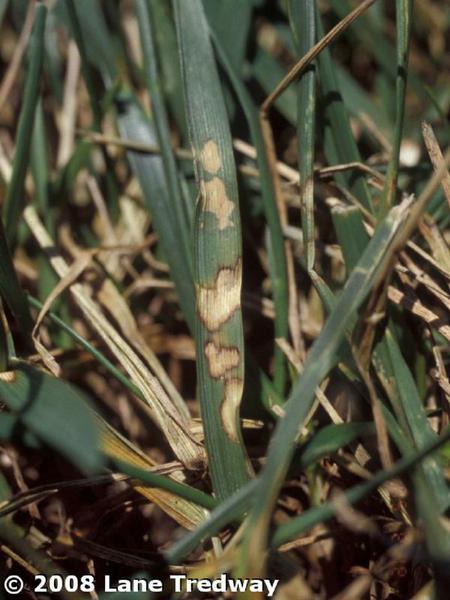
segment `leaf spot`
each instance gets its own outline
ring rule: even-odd
[[[209,331],[216,331],[229,319],[240,306],[241,284],[241,274],[242,266],[241,261],[239,258],[234,267],[224,267],[219,270],[212,287],[197,285],[197,305],[199,317]]]
[[[216,174],[222,166],[221,158],[219,152],[217,144],[214,140],[210,139],[204,145],[200,153],[200,161],[205,171],[212,174]]]
[[[205,347],[205,354],[207,358],[210,375],[212,378],[217,379],[224,377],[227,372],[239,365],[240,359],[240,351],[235,347],[223,347],[212,342],[208,342]]]
[[[218,229],[221,230],[234,225],[230,217],[234,209],[234,204],[228,197],[225,188],[223,180],[218,177],[214,177],[209,181],[201,180],[200,185],[201,195],[203,202],[203,210],[214,214],[217,219]]]
[[[239,443],[239,438],[238,434],[239,428],[239,408],[243,391],[243,380],[236,378],[225,381],[224,388],[224,397],[221,404],[221,417],[224,430],[228,437],[234,442]]]

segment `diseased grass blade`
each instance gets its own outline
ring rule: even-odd
[[[380,210],[382,216],[393,204],[396,196],[401,144],[404,124],[405,107],[407,80],[410,37],[413,4],[412,0],[396,0],[396,19],[397,23],[396,32],[397,36],[396,47],[397,62],[395,102],[396,108],[395,113],[395,126],[393,135],[392,154],[389,162],[385,185],[382,196]]]
[[[251,551],[252,556],[248,560],[246,574],[261,573],[262,565],[251,560],[256,555],[260,561],[266,541],[267,531],[272,508],[287,471],[294,448],[294,442],[298,434],[300,426],[308,413],[315,396],[315,390],[329,371],[336,364],[336,353],[344,338],[348,326],[354,318],[354,314],[365,299],[380,275],[386,267],[394,249],[392,245],[401,223],[405,218],[405,204],[391,211],[379,227],[350,277],[333,311],[311,349],[305,362],[303,372],[294,386],[286,406],[284,417],[278,421],[273,437],[265,468],[262,472],[257,495],[257,501],[250,515],[243,549],[243,553]]]
[[[8,371],[0,376],[0,397],[12,413],[17,415],[22,424],[41,440],[59,452],[80,469],[88,473],[98,471],[104,464],[100,451],[100,441],[93,414],[86,401],[86,397],[69,383],[51,376],[24,363],[20,363],[12,371]]]
[[[26,78],[16,140],[16,147],[12,173],[4,203],[3,212],[7,239],[9,244],[14,245],[17,230],[21,213],[24,207],[24,183],[29,161],[32,134],[36,107],[38,100],[39,85],[44,55],[44,40],[47,9],[44,4],[36,4],[34,23],[28,50],[29,63]]]
[[[180,223],[171,201],[167,182],[161,157],[157,155],[149,155],[129,149],[127,153],[128,158],[142,190],[144,203],[150,214],[161,241],[170,269],[171,275],[176,287],[180,304],[189,327],[193,332],[195,319],[193,276],[191,266],[191,251],[187,255],[185,250],[178,242],[183,239],[180,229],[187,223]],[[116,99],[118,107],[117,119],[120,133],[124,139],[129,139],[148,145],[155,145],[156,135],[151,120],[145,116],[137,102],[130,93],[123,91]]]
[[[261,192],[265,217],[267,222],[270,248],[272,259],[269,264],[272,268],[270,273],[273,297],[275,305],[275,337],[288,338],[288,318],[289,302],[287,280],[287,270],[285,249],[279,214],[276,203],[274,187],[265,149],[257,111],[250,95],[238,75],[228,57],[226,50],[221,44],[216,35],[212,35],[221,62],[228,76],[244,112],[250,131],[251,138],[256,150],[258,164],[261,183]],[[277,391],[283,395],[286,377],[285,358],[280,348],[274,344],[274,384]]]
[[[304,236],[304,245],[307,271],[314,269],[315,249],[314,205],[314,165],[316,102],[316,66],[314,61],[302,75],[297,85],[297,100],[298,104],[297,117],[297,123],[299,146],[299,166],[301,193],[300,198],[302,213],[302,228]],[[304,55],[316,44],[316,29],[314,3],[304,0],[291,0],[289,3],[290,19],[300,56]]]
[[[209,466],[214,490],[220,500],[228,496],[248,480],[248,464],[240,432],[239,411],[244,379],[243,332],[240,297],[242,272],[241,237],[238,191],[231,137],[226,110],[208,31],[208,27],[200,0],[189,2],[175,0],[174,5],[189,130],[194,156],[197,182],[199,187],[194,239],[194,263],[197,314],[196,335],[198,388],[203,419]]]

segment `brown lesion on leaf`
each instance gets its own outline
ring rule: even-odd
[[[240,307],[241,297],[241,289],[242,267],[241,259],[238,259],[236,263],[233,267],[224,267],[219,270],[212,286],[207,286],[197,285],[196,290],[198,315],[208,331],[216,331],[226,322],[227,322]]]
[[[240,352],[236,347],[230,346],[225,346],[217,345],[213,342],[208,342],[205,346],[205,353],[208,363],[208,365],[210,376],[214,379],[224,378],[229,371],[239,366],[240,358]]]
[[[240,442],[238,433],[239,421],[238,417],[239,413],[239,407],[241,402],[243,390],[243,383],[242,379],[236,378],[232,378],[224,381],[224,396],[220,408],[221,418],[224,430],[231,441],[238,443]]]
[[[231,218],[234,208],[234,203],[228,198],[223,180],[216,176],[209,180],[202,179],[200,182],[200,195],[203,203],[202,207],[204,211],[210,212],[216,216],[218,229],[222,230],[233,225]]]
[[[213,140],[209,139],[204,145],[199,155],[199,159],[202,166],[204,170],[211,174],[215,174],[221,169],[222,163],[217,143]]]

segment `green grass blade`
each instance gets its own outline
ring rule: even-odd
[[[179,224],[180,241],[181,249],[189,259],[191,255],[191,247],[190,238],[191,224],[187,222],[183,213],[183,199],[181,193],[178,170],[171,144],[171,134],[161,89],[161,80],[158,72],[157,59],[155,51],[154,34],[157,24],[152,9],[152,3],[147,0],[135,0],[137,15],[139,22],[140,36],[144,59],[144,71],[146,84],[151,98],[153,118],[166,179],[170,204],[174,210],[176,220]]]
[[[193,281],[190,257],[179,243],[183,237],[180,231],[182,224],[178,222],[168,190],[167,182],[161,158],[157,155],[148,155],[140,152],[128,150],[127,155],[142,190],[144,203],[149,212],[164,249],[171,275],[177,290],[180,304],[189,327],[193,332],[195,323],[194,292]],[[129,92],[123,91],[117,98],[118,111],[117,118],[120,134],[125,139],[129,139],[149,145],[155,145],[156,135],[151,120],[147,118],[134,98]]]
[[[162,89],[169,105],[171,113],[176,123],[184,144],[188,143],[188,133],[183,98],[183,89],[179,61],[176,34],[169,3],[165,0],[153,0],[151,4],[151,8],[154,20],[158,25],[155,32],[155,40],[160,67]]]
[[[0,3],[0,25],[2,24],[4,16],[8,7],[9,1],[10,0],[1,0]]]
[[[252,74],[261,86],[267,96],[274,90],[281,80],[285,77],[287,72],[285,68],[271,55],[263,47],[259,47],[256,51],[254,60],[251,65],[252,69]],[[294,87],[288,87],[276,100],[274,105],[279,112],[290,124],[295,125],[297,120],[297,97]]]
[[[91,65],[95,65],[103,77],[105,85],[111,85],[117,75],[116,59],[114,47],[106,25],[101,5],[97,3],[93,3],[89,0],[64,0],[70,29],[78,47],[81,57],[83,74],[91,101],[91,108],[95,112],[94,119],[97,128],[100,124],[101,111],[95,83],[96,76]]]
[[[404,122],[408,66],[408,61],[413,2],[410,0],[396,0],[397,36],[397,41],[396,45],[397,51],[396,94],[396,108],[395,125],[393,137],[392,154],[390,159],[384,188],[381,201],[380,211],[383,215],[394,203],[397,187],[400,151]]]
[[[338,83],[332,58],[329,49],[325,48],[319,55],[318,62],[323,108],[322,120],[329,124],[331,131],[332,141],[325,144],[325,152],[330,162],[335,160],[334,154],[339,163],[361,162],[361,157],[352,132],[347,112]],[[367,209],[372,210],[372,200],[363,174],[357,173],[347,174],[337,177],[337,180],[342,182]],[[320,40],[324,33],[320,12],[316,4],[317,35]],[[331,142],[333,147],[329,147]]]
[[[12,173],[4,203],[4,217],[6,234],[9,244],[14,244],[21,213],[24,207],[24,188],[25,178],[29,162],[32,132],[38,98],[39,86],[44,55],[44,41],[47,10],[46,6],[42,4],[37,4],[34,23],[28,50],[29,64],[26,77],[22,106],[20,114],[16,139],[16,147]]]
[[[394,466],[387,470],[383,470],[378,472],[369,480],[353,487],[344,493],[345,499],[352,505],[360,501],[366,496],[374,491],[384,483],[390,479],[396,478],[406,471],[421,463],[427,456],[434,452],[450,439],[450,430],[448,430],[436,440],[431,441],[419,451],[413,452],[397,461]],[[300,516],[278,527],[271,541],[271,547],[277,547],[291,540],[312,528],[315,524],[325,522],[331,518],[336,514],[336,505],[332,500],[317,507],[310,509]]]
[[[244,355],[243,330],[240,299],[242,271],[241,236],[237,179],[227,114],[211,45],[207,23],[200,0],[194,0],[188,3],[176,0],[174,4],[188,123],[199,189],[194,240],[194,261],[197,309],[196,341],[199,396],[204,424],[205,440],[214,491],[221,500],[228,496],[248,480],[248,466],[240,431],[239,408],[243,389],[244,371]]]
[[[434,440],[435,436],[429,427],[427,417],[415,383],[390,327],[386,331],[381,340],[373,350],[372,363],[398,416],[406,441],[406,447],[399,447],[403,454],[411,452],[411,448],[421,449]],[[413,480],[418,512],[426,525],[424,530],[428,552],[436,566],[436,572],[442,578],[439,565],[448,558],[450,549],[450,539],[445,530],[438,525],[439,517],[449,505],[450,497],[449,491],[441,467],[436,457],[428,457],[416,471]],[[357,262],[357,258],[367,245],[368,236],[362,224],[360,213],[353,208],[333,211],[333,218],[348,270],[352,269]]]
[[[343,254],[347,273],[351,273],[356,265],[362,253],[369,242],[370,238],[365,229],[359,209],[355,207],[336,207],[332,209],[332,217],[339,244]]]
[[[253,9],[255,4],[254,0],[238,0],[234,2],[229,2],[221,0],[208,0],[203,2],[205,13],[212,28],[215,32],[223,47],[228,49],[229,57],[231,64],[236,71],[240,72],[245,59],[247,39],[249,31]],[[237,12],[239,15],[239,20],[237,23],[236,16]]]
[[[145,484],[154,488],[160,488],[205,508],[211,510],[217,506],[217,501],[211,496],[186,484],[180,483],[173,479],[134,466],[122,460],[114,460],[115,466],[119,472],[123,473]]]
[[[12,381],[5,377],[0,379],[0,398],[13,413],[17,414],[22,424],[41,440],[58,451],[79,468],[87,473],[97,471],[105,464],[99,451],[100,447],[98,432],[92,412],[87,403],[84,394],[66,382],[51,376],[21,362],[10,374]]]
[[[5,303],[8,307],[15,318],[19,329],[23,332],[31,348],[31,332],[33,327],[33,323],[25,295],[18,281],[16,273],[6,238],[6,234],[0,217],[0,294]]]
[[[405,217],[405,207],[392,210],[379,227],[350,277],[322,331],[310,350],[304,365],[304,371],[294,386],[285,409],[285,416],[277,422],[266,464],[261,476],[257,497],[257,502],[251,513],[243,551],[253,546],[252,551],[258,562],[261,558],[262,547],[270,518],[272,508],[285,477],[294,449],[294,443],[300,427],[310,408],[315,396],[315,390],[336,362],[336,354],[345,336],[347,328],[354,318],[354,314],[367,296],[380,274],[386,266],[392,250],[391,245],[400,225]],[[261,565],[251,566],[260,571]]]
[[[306,264],[308,272],[314,268],[315,250],[314,201],[314,173],[316,98],[316,64],[313,62],[302,75],[297,85],[298,102],[297,123],[299,146],[299,167],[301,191],[300,196],[302,215],[302,228],[304,236],[304,246],[306,257]],[[297,44],[300,56],[305,55],[316,43],[316,32],[314,4],[306,0],[290,0],[289,7],[291,24]]]

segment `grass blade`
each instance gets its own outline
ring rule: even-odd
[[[167,182],[161,157],[156,155],[151,156],[140,152],[129,150],[127,155],[134,173],[138,179],[142,190],[144,203],[151,216],[162,243],[172,277],[176,287],[180,304],[189,327],[193,332],[195,319],[194,298],[194,290],[191,263],[191,252],[186,254],[185,249],[178,244],[179,240],[183,239],[180,229],[183,225],[178,222],[176,214],[173,208],[168,190]],[[156,141],[156,135],[151,121],[145,116],[140,107],[130,93],[123,91],[117,98],[118,112],[117,119],[120,132],[123,138],[132,140],[149,145],[154,145]]]
[[[199,393],[205,432],[205,440],[214,491],[220,499],[229,496],[248,479],[248,468],[240,431],[239,410],[244,380],[243,333],[240,297],[242,270],[241,239],[237,180],[227,115],[212,50],[207,23],[200,0],[194,0],[188,3],[176,0],[174,4],[189,129],[200,193],[196,213],[194,262],[197,308],[196,340]]]
[[[0,397],[12,412],[18,415],[21,422],[40,439],[60,452],[82,470],[88,473],[98,471],[105,463],[100,453],[100,442],[97,428],[93,418],[93,414],[86,401],[86,397],[78,390],[66,382],[56,378],[21,362],[13,371],[8,371],[0,377]]]
[[[171,144],[171,134],[169,128],[168,120],[161,91],[161,84],[157,64],[154,41],[154,31],[156,27],[156,23],[152,9],[152,3],[147,0],[135,0],[140,31],[140,36],[144,59],[144,66],[145,80],[151,97],[153,118],[166,179],[168,200],[174,211],[174,216],[179,226],[181,250],[187,257],[191,256],[190,232],[192,227],[183,213],[183,204],[177,167]]]
[[[272,508],[287,471],[293,452],[293,444],[303,420],[308,413],[315,395],[315,390],[335,363],[337,351],[344,338],[348,326],[351,322],[357,309],[364,300],[387,264],[393,249],[392,245],[400,225],[405,218],[405,205],[392,210],[380,226],[351,275],[334,309],[309,353],[302,373],[292,391],[287,404],[284,418],[279,421],[272,439],[271,450],[268,455],[266,466],[262,472],[257,496],[258,500],[250,515],[244,549],[249,557],[248,549],[252,548],[248,566],[248,573],[260,573],[262,565],[260,564]]]
[[[325,48],[318,58],[318,64],[320,76],[320,82],[323,99],[323,120],[328,123],[331,131],[332,140],[325,144],[325,150],[329,160],[333,161],[335,155],[339,163],[361,162],[361,157],[352,132],[348,116],[339,87],[329,48]],[[355,195],[365,208],[372,210],[372,200],[365,181],[364,175],[356,172],[349,175],[345,174],[337,178]],[[318,37],[323,37],[323,27],[320,13],[316,4],[316,14]]]
[[[396,106],[395,125],[393,138],[392,153],[389,163],[384,190],[381,201],[380,211],[383,215],[394,203],[397,188],[397,184],[401,144],[403,131],[408,68],[408,61],[413,2],[410,0],[396,0],[397,38],[396,48],[397,52],[396,89],[395,97],[396,99]]]
[[[304,243],[307,271],[314,269],[315,250],[314,203],[314,160],[315,138],[316,77],[316,66],[313,61],[302,75],[297,87],[298,101],[298,115],[299,167],[301,191],[300,198],[302,213],[302,227],[304,235]],[[300,56],[304,55],[316,44],[316,32],[314,4],[306,0],[294,0],[289,3],[290,19]]]
[[[13,245],[18,227],[20,216],[24,206],[24,183],[29,161],[32,134],[36,108],[38,100],[39,85],[44,55],[44,41],[47,10],[45,4],[36,4],[35,18],[28,51],[29,63],[23,95],[23,102],[19,119],[15,154],[12,175],[4,202],[4,217],[6,234],[9,244]]]

